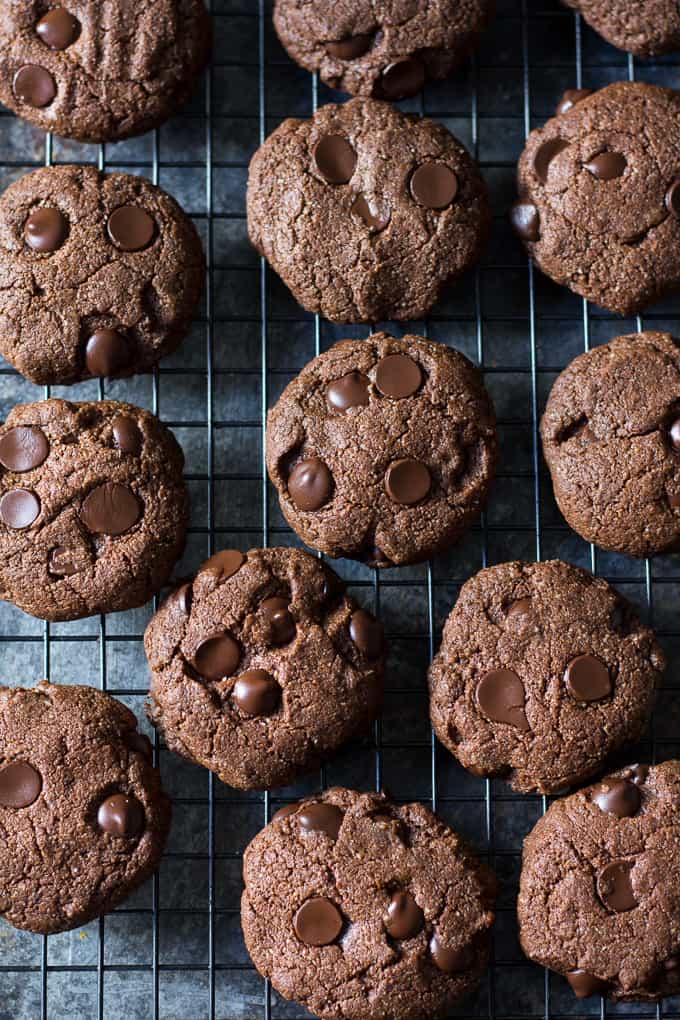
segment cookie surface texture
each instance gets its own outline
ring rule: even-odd
[[[568,6],[580,12],[588,24],[612,45],[641,57],[649,57],[680,49],[680,9],[674,0],[639,0],[634,5],[626,0],[563,0]]]

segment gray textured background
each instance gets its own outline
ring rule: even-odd
[[[563,981],[522,960],[513,909],[522,838],[546,806],[540,797],[514,797],[503,784],[472,778],[431,744],[424,675],[432,648],[461,583],[483,565],[511,558],[560,557],[595,569],[618,585],[655,623],[671,662],[653,723],[654,740],[636,754],[666,759],[678,751],[679,698],[674,690],[679,632],[676,622],[680,577],[678,560],[662,556],[650,564],[594,551],[566,528],[554,504],[536,440],[536,422],[555,374],[582,349],[636,328],[636,320],[615,320],[533,273],[507,225],[506,212],[514,194],[514,167],[527,130],[550,115],[563,89],[582,84],[593,88],[629,76],[672,85],[680,81],[677,61],[635,62],[603,43],[555,0],[499,0],[499,15],[472,65],[402,106],[443,120],[480,160],[492,195],[496,223],[483,266],[453,289],[428,323],[401,324],[393,332],[425,332],[481,363],[500,418],[501,466],[485,520],[448,556],[431,565],[394,570],[376,579],[370,570],[342,560],[337,567],[364,603],[380,611],[391,639],[386,712],[372,739],[356,744],[307,781],[269,796],[237,793],[157,747],[165,784],[175,804],[173,832],[158,876],[113,914],[80,930],[43,940],[0,924],[0,1020],[117,1018],[178,1020],[301,1017],[303,1011],[273,994],[250,966],[239,929],[240,852],[277,805],[329,782],[369,788],[382,784],[398,798],[428,801],[493,863],[502,883],[492,968],[479,993],[455,1016],[501,1018],[600,1015],[654,1016],[654,1007],[577,1002]],[[109,384],[88,383],[52,392],[79,400],[105,393],[152,409],[173,427],[187,454],[186,470],[192,497],[192,528],[178,575],[190,572],[215,548],[292,542],[261,468],[263,411],[307,360],[342,336],[366,336],[366,329],[336,327],[303,314],[277,278],[263,267],[248,243],[243,210],[247,163],[259,140],[289,114],[305,116],[335,96],[288,60],[273,34],[269,5],[257,0],[213,0],[215,43],[212,69],[189,109],[151,135],[103,149],[52,139],[0,110],[0,189],[38,163],[79,161],[146,174],[174,194],[195,219],[211,257],[210,287],[190,337],[155,375]],[[0,683],[31,684],[46,674],[55,682],[103,685],[142,715],[148,676],[140,637],[153,608],[48,627],[5,604],[0,609]],[[0,414],[19,402],[40,399],[46,393],[0,365]],[[643,323],[679,331],[680,300],[656,305]],[[680,1000],[668,1000],[659,1014],[680,1016]]]

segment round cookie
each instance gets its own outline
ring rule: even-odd
[[[26,612],[46,620],[72,620],[97,613],[131,609],[142,605],[163,586],[183,548],[189,511],[187,494],[182,477],[183,455],[172,433],[148,412],[128,404],[111,401],[75,403],[52,399],[13,408],[0,431],[0,598],[11,601]]]
[[[517,792],[555,793],[590,777],[603,767],[612,754],[639,739],[651,713],[657,683],[666,663],[652,631],[639,622],[631,605],[606,582],[584,570],[560,561],[537,563],[508,562],[483,570],[465,583],[445,626],[442,645],[429,670],[431,720],[437,736],[462,765],[476,775],[506,778]]]
[[[269,262],[305,309],[341,323],[423,319],[437,300],[445,284],[478,261],[488,232],[490,217],[486,188],[477,166],[460,143],[442,126],[430,120],[406,116],[389,104],[369,99],[356,99],[342,105],[325,105],[310,120],[286,119],[263,144],[251,159],[247,196],[248,228],[251,242]]]
[[[461,537],[477,516],[484,503],[494,472],[496,457],[495,416],[477,369],[460,352],[412,334],[398,340],[382,332],[363,340],[344,340],[310,362],[285,390],[267,418],[266,463],[288,523],[304,541],[334,557],[353,557],[378,567],[418,562],[436,555]]]
[[[655,56],[680,48],[680,9],[676,0],[638,0],[632,5],[629,0],[562,0],[566,5],[580,12],[586,22],[606,40],[615,46],[641,57]]]
[[[607,549],[638,557],[677,549],[680,544],[680,345],[669,333],[645,332],[621,337],[577,357],[557,378],[549,397],[541,427],[544,455],[551,473],[556,501],[570,526],[585,539]]]
[[[0,353],[29,380],[45,385],[71,383],[91,377],[120,377],[151,370],[162,357],[174,351],[188,329],[205,281],[205,262],[201,242],[194,225],[173,198],[141,177],[119,173],[104,174],[89,166],[63,166],[38,169],[14,182],[0,197]]]
[[[525,840],[518,907],[521,945],[528,958],[564,975],[579,998],[602,994],[618,1001],[653,1001],[680,993],[680,761],[671,761],[655,766],[638,765],[618,771],[601,782],[554,803]]]
[[[465,59],[490,21],[494,5],[493,0],[380,0],[344,0],[331,4],[311,4],[305,0],[275,0],[274,24],[281,43],[294,61],[311,71],[319,73],[322,80],[331,87],[354,94],[394,100],[413,95],[420,91],[428,78],[443,79]]]
[[[137,732],[137,720],[131,711],[110,696],[87,686],[56,686],[45,681],[30,689],[0,687],[0,825],[2,852],[0,856],[0,914],[15,927],[38,933],[56,933],[79,927],[115,907],[157,869],[169,829],[171,812],[170,800],[162,793],[159,770],[152,766],[152,747],[147,737]]]
[[[619,82],[584,97],[584,90],[571,90],[558,105],[558,115],[530,135],[518,165],[518,197],[511,214],[513,226],[541,270],[554,281],[613,312],[629,316],[680,285],[680,138],[676,129],[680,111],[680,92],[636,82]]]
[[[250,550],[222,550],[204,563],[191,584],[184,584],[166,600],[145,631],[145,648],[152,674],[148,714],[153,724],[161,729],[169,749],[215,772],[223,782],[243,790],[283,786],[314,767],[353,736],[365,730],[382,709],[384,642],[382,625],[347,595],[338,576],[310,553],[290,548]]]
[[[336,788],[285,809],[251,842],[244,855],[244,881],[241,914],[245,943],[256,967],[285,999],[295,999],[323,1020],[412,1020],[448,1016],[451,1008],[476,985],[486,966],[496,887],[493,873],[471,854],[456,834],[421,804],[395,805],[384,796]]]
[[[195,80],[207,62],[210,45],[210,22],[202,0],[156,0],[151,4],[136,4],[123,0],[64,0],[63,6],[49,6],[42,0],[0,0],[0,101],[27,120],[46,131],[87,142],[113,142],[148,131],[173,115],[189,98],[195,87]]]

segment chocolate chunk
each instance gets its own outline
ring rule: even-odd
[[[650,766],[641,764],[637,764],[627,769],[624,774],[626,779],[638,786],[644,785],[648,777],[650,769]]]
[[[344,814],[342,810],[331,804],[318,802],[305,805],[298,813],[298,821],[300,828],[303,832],[322,832],[333,840],[337,840],[343,820]]]
[[[529,731],[530,727],[525,712],[526,693],[521,679],[514,671],[507,669],[498,669],[489,672],[483,676],[476,687],[475,696],[478,707],[485,716],[492,721],[511,725],[523,731]]]
[[[382,624],[369,613],[362,609],[357,609],[350,618],[349,631],[350,637],[358,649],[370,659],[378,659],[384,650],[384,630]]]
[[[326,52],[330,55],[342,60],[353,60],[367,52],[370,48],[373,40],[373,34],[358,34],[336,41],[330,41],[325,44]]]
[[[380,80],[380,89],[384,97],[393,100],[403,99],[417,94],[423,87],[425,80],[425,69],[421,61],[413,58],[407,58],[389,64],[382,72]]]
[[[29,490],[21,488],[16,488],[5,493],[0,500],[0,518],[4,524],[13,529],[23,529],[28,527],[36,520],[40,513],[40,503],[36,494]]]
[[[138,456],[141,451],[142,445],[142,435],[136,422],[131,418],[126,415],[117,415],[112,422],[112,433],[115,445],[121,452],[133,455]]]
[[[555,138],[546,141],[538,149],[534,157],[534,170],[537,176],[542,183],[546,183],[550,164],[555,157],[566,148],[568,147],[569,143],[561,138]]]
[[[290,816],[296,813],[300,806],[298,802],[286,805],[285,805],[277,810],[272,817],[271,821],[273,822]]]
[[[185,583],[178,588],[171,596],[175,603],[186,616],[190,614],[193,598],[193,591],[191,583]]]
[[[143,805],[133,795],[115,794],[108,797],[100,804],[97,814],[97,824],[102,831],[110,835],[122,837],[132,837],[140,834],[145,829],[145,817]]]
[[[333,184],[346,184],[353,177],[357,161],[357,154],[348,140],[340,135],[326,135],[319,140],[314,148],[313,155],[317,170],[326,181]]]
[[[0,768],[0,807],[20,809],[27,807],[34,803],[40,795],[42,788],[42,779],[38,771],[28,763],[19,761]]]
[[[597,889],[598,895],[605,906],[613,912],[619,913],[629,911],[637,906],[637,900],[632,886],[631,873],[635,862],[627,860],[616,860],[602,868],[597,877]]]
[[[379,361],[375,370],[375,385],[384,396],[394,399],[402,399],[414,395],[421,386],[423,379],[423,373],[418,363],[406,355],[395,354],[386,356]]]
[[[680,450],[680,418],[676,418],[672,423],[669,429],[669,435],[671,444],[675,450]]]
[[[76,18],[62,7],[54,7],[42,16],[36,25],[36,32],[45,45],[56,51],[63,51],[75,42],[80,33],[80,23]]]
[[[338,937],[342,931],[343,921],[341,914],[331,901],[324,897],[314,897],[307,900],[296,912],[293,923],[295,932],[300,941],[308,945],[320,947],[332,944]]]
[[[391,499],[398,504],[411,506],[420,502],[426,498],[431,490],[432,480],[429,470],[422,462],[409,458],[404,458],[393,461],[389,466],[385,475],[385,488]]]
[[[628,163],[622,154],[607,151],[597,155],[585,164],[585,168],[595,177],[599,180],[609,181],[622,176]]]
[[[227,580],[235,574],[246,561],[246,557],[240,550],[232,549],[225,549],[216,553],[201,565],[199,572],[208,572],[214,575],[220,583]]]
[[[253,669],[244,673],[236,680],[232,692],[232,699],[241,711],[248,716],[268,716],[274,713],[279,706],[281,699],[281,688],[273,676],[264,670],[260,669]]]
[[[592,801],[604,812],[612,814],[619,818],[633,817],[639,811],[642,801],[641,795],[637,786],[630,782],[620,779],[607,779],[593,796]]]
[[[586,89],[569,89],[564,92],[556,108],[556,115],[560,115],[566,113],[571,109],[579,102],[591,95],[592,90]]]
[[[9,471],[20,473],[27,472],[40,466],[46,459],[50,451],[49,443],[43,431],[38,426],[18,426],[7,432],[0,440],[0,463]]]
[[[79,572],[78,560],[76,554],[66,546],[57,546],[50,550],[48,558],[48,571],[52,574],[58,577],[71,576]]]
[[[611,695],[613,688],[612,678],[606,665],[596,656],[588,654],[576,657],[567,666],[564,677],[570,694],[577,701],[586,702],[599,701]]]
[[[85,348],[85,362],[87,370],[92,376],[99,377],[113,376],[127,366],[130,358],[130,353],[127,341],[122,334],[112,329],[103,328],[95,331],[87,340]]]
[[[421,931],[425,922],[424,914],[411,893],[400,891],[393,895],[387,909],[387,916],[384,923],[387,931],[393,938],[401,940],[411,938]]]
[[[360,219],[368,227],[371,232],[379,232],[385,229],[389,224],[391,218],[391,214],[389,208],[384,201],[380,207],[374,199],[367,199],[364,195],[358,194],[351,206],[351,212]]]
[[[466,968],[468,960],[468,955],[462,949],[447,947],[440,939],[436,932],[432,937],[429,944],[430,951],[432,958],[439,970],[447,974],[461,973]]]
[[[671,184],[666,193],[664,201],[667,211],[676,217],[680,217],[680,180],[676,180]]]
[[[125,205],[117,208],[110,215],[107,222],[107,232],[112,243],[121,250],[127,252],[136,252],[147,248],[153,240],[156,232],[156,226],[154,220],[144,209],[134,205]]]
[[[298,462],[292,470],[288,479],[288,490],[290,497],[298,509],[305,511],[317,511],[328,502],[333,492],[333,477],[326,464],[319,457],[311,457]]]
[[[81,519],[90,532],[95,534],[120,535],[131,529],[142,518],[143,508],[139,499],[127,486],[116,483],[106,482],[92,489],[83,502],[80,512]]]
[[[540,222],[538,209],[533,203],[525,199],[518,199],[511,208],[510,219],[514,230],[520,239],[526,242],[535,242],[539,240],[540,234]]]
[[[34,108],[44,108],[51,104],[57,93],[56,84],[51,74],[43,67],[36,65],[25,65],[16,72],[13,81],[13,93],[18,101]]]
[[[411,176],[410,185],[410,191],[416,202],[425,207],[440,210],[452,204],[458,192],[458,180],[456,174],[448,167],[440,163],[432,162],[427,162],[420,165]]]
[[[141,755],[150,763],[153,761],[153,746],[150,740],[146,735],[135,730],[125,733],[125,741],[130,750]]]
[[[508,623],[515,631],[524,632],[535,629],[536,625],[536,621],[532,605],[531,598],[522,598],[514,601],[508,608],[506,618]]]
[[[579,998],[586,998],[595,995],[603,995],[606,991],[608,986],[606,982],[583,970],[577,969],[565,975],[567,980],[578,999]]]
[[[296,635],[296,621],[290,610],[290,604],[288,598],[278,597],[272,597],[263,601],[260,606],[260,613],[265,629],[267,643],[278,646],[289,643]]]
[[[240,660],[240,649],[238,644],[231,635],[224,633],[213,635],[205,639],[198,645],[192,661],[193,665],[201,677],[210,681],[218,681],[233,675],[237,668]]]
[[[41,253],[52,253],[61,247],[67,235],[68,227],[66,219],[58,209],[44,207],[39,207],[30,214],[24,225],[24,235],[27,245],[35,251]]]
[[[352,407],[367,406],[369,402],[369,381],[367,377],[358,371],[352,371],[335,380],[328,385],[326,392],[327,403],[332,410],[342,412]]]

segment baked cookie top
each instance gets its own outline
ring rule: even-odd
[[[349,556],[380,567],[423,561],[455,542],[474,521],[485,500],[496,465],[495,413],[477,370],[462,354],[446,346],[411,334],[400,340],[379,332],[364,340],[344,340],[310,362],[286,388],[267,418],[266,465],[287,520],[304,541],[334,557]]]
[[[176,112],[188,99],[208,58],[210,42],[210,21],[202,0],[95,0],[64,0],[63,5],[50,7],[42,0],[0,0],[0,101],[27,120],[47,131],[86,142],[113,142],[148,131]]]
[[[613,45],[641,57],[647,57],[661,54],[680,48],[680,8],[675,0],[638,0],[632,5],[629,0],[562,0],[569,6],[580,12],[591,27]]]
[[[123,376],[151,370],[160,358],[174,350],[187,331],[204,283],[205,263],[201,242],[194,226],[173,198],[141,177],[120,173],[104,174],[89,166],[63,166],[38,169],[14,182],[0,198],[0,353],[27,378],[39,384],[65,384],[92,377]]]
[[[680,992],[680,761],[671,761],[655,766],[638,765],[618,771],[597,784],[553,803],[525,841],[518,907],[521,946],[529,958],[565,975],[577,996],[606,995],[616,1000],[653,1001]]]
[[[518,167],[519,199],[512,211],[513,226],[544,274],[608,310],[627,316],[636,312],[680,284],[680,138],[676,129],[680,111],[680,92],[637,82],[619,82],[584,97],[582,90],[557,109],[567,109],[530,134]]]
[[[369,725],[377,716],[382,704],[384,648],[383,626],[346,594],[342,580],[319,560],[301,549],[222,550],[205,562],[194,579],[171,595],[148,625],[144,643],[152,674],[149,717],[163,732],[169,749],[214,771],[225,783],[244,789],[278,787],[319,765],[319,761]]]
[[[476,860],[453,831],[421,804],[395,805],[384,796],[336,788],[283,810],[250,844],[244,855],[244,889],[241,912],[245,942],[256,967],[286,999],[295,999],[324,1020],[410,1020],[443,1015],[477,983],[487,963],[489,934],[494,918],[495,879],[488,868]]]
[[[144,604],[166,581],[183,548],[188,516],[188,497],[182,477],[183,455],[172,433],[147,411],[118,401],[71,403],[56,398],[13,408],[0,431],[0,596],[35,616],[50,620],[70,620],[94,614],[133,608]]]
[[[354,99],[342,105],[323,105],[310,120],[287,119],[271,134],[251,159],[247,196],[248,226],[251,242],[265,256],[304,308],[337,322],[368,322],[425,318],[445,284],[477,261],[487,235],[490,218],[486,189],[478,168],[462,145],[442,126],[430,120],[406,116],[392,106],[372,99]]]
[[[676,548],[680,537],[680,344],[667,333],[649,331],[620,337],[577,357],[559,376],[551,391],[541,425],[544,454],[552,476],[556,501],[570,526],[584,538],[604,548],[640,557]]]
[[[0,687],[0,912],[13,926],[45,934],[73,929],[112,909],[157,868],[170,824],[170,801],[162,792],[159,771],[153,767],[150,740],[137,732],[137,720],[131,711],[108,695],[87,686],[57,686],[44,681],[31,689]]]
[[[508,562],[483,570],[465,583],[444,628],[442,645],[430,668],[431,719],[438,738],[464,766],[477,775],[506,777],[516,791],[552,793],[588,778],[602,768],[612,753],[639,739],[650,715],[657,683],[666,663],[652,631],[639,622],[631,605],[605,581],[567,563],[554,561],[539,563]]]
[[[331,3],[310,3],[306,0],[275,0],[274,24],[281,42],[293,60],[311,71],[318,71],[323,81],[332,87],[354,94],[396,100],[418,93],[428,78],[444,78],[467,56],[490,21],[494,6],[493,0],[348,0]]]

